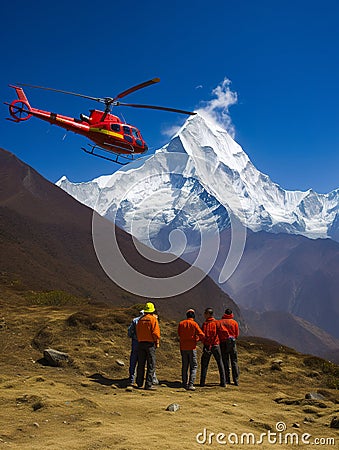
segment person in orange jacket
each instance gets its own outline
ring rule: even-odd
[[[239,372],[237,350],[236,344],[236,340],[239,335],[239,328],[238,324],[236,320],[234,320],[234,316],[231,309],[227,308],[225,311],[225,313],[219,321],[218,333],[220,341],[220,348],[224,367],[225,371],[226,381],[230,385],[230,366],[231,366],[233,382],[237,387],[239,383]]]
[[[203,342],[204,345],[201,360],[200,386],[205,386],[207,371],[211,355],[213,355],[217,363],[219,372],[220,380],[220,386],[226,387],[225,373],[222,360],[220,349],[220,343],[218,333],[218,322],[213,316],[213,308],[207,308],[204,313],[205,321],[202,326],[202,330],[205,335]]]
[[[192,308],[186,311],[186,319],[181,321],[178,326],[178,333],[180,341],[180,349],[182,360],[182,385],[185,389],[193,391],[195,390],[194,383],[196,378],[197,366],[198,368],[196,345],[199,340],[203,340],[205,336],[199,326],[195,321],[195,312]],[[189,378],[188,375],[188,370],[189,372]]]
[[[138,387],[142,388],[144,384],[145,372],[146,362],[147,364],[145,387],[146,390],[152,390],[156,388],[152,384],[152,383],[156,367],[156,350],[159,346],[160,340],[160,329],[158,321],[155,315],[155,307],[153,303],[147,302],[143,310],[144,314],[138,321],[136,327],[136,331],[138,342],[138,362],[136,382]]]

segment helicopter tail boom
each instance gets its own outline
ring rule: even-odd
[[[50,123],[58,125],[60,127],[80,134],[87,135],[89,130],[89,124],[81,120],[77,120],[77,119],[47,111],[37,109],[31,106],[22,88],[17,86],[9,85],[15,89],[18,98],[10,103],[4,103],[9,106],[9,111],[12,118],[7,120],[11,120],[15,122],[19,122],[27,120],[33,116]]]

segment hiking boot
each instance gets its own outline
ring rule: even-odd
[[[143,389],[147,390],[155,391],[158,389],[156,387],[152,385],[153,386],[148,386]]]
[[[220,385],[218,386],[222,387],[226,387],[226,384],[224,383],[220,383]]]
[[[234,383],[235,386],[239,386],[239,384],[238,380],[235,380]]]
[[[188,385],[187,390],[191,391],[195,391],[197,389],[192,385]]]

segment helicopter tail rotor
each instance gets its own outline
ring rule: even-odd
[[[20,100],[14,100],[9,106],[9,110],[10,114],[16,122],[27,120],[32,116],[30,108],[28,104]]]
[[[10,103],[11,104],[6,103],[9,107],[9,111],[12,118],[16,122],[27,120],[32,116],[31,111],[31,107],[25,94],[21,87],[14,86],[11,85],[10,87],[15,88],[18,98]]]

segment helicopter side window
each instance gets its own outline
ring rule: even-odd
[[[139,131],[137,129],[133,128],[132,129],[132,134],[135,139],[140,139],[141,136],[140,135]]]
[[[127,126],[123,126],[123,128],[124,134],[131,135],[131,129]]]
[[[111,130],[113,131],[120,132],[120,126],[121,125],[117,124],[113,123],[115,124],[111,124]]]

